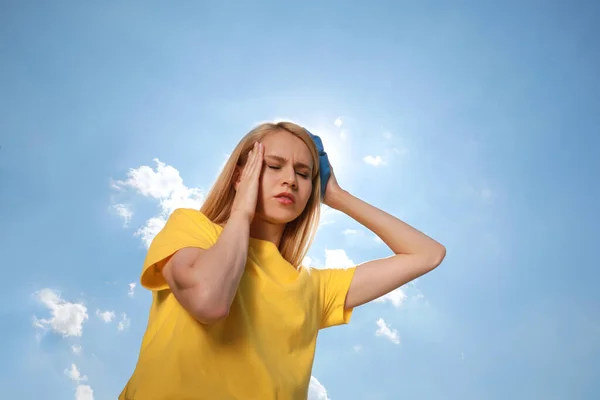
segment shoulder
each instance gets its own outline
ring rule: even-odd
[[[187,248],[208,249],[216,243],[219,234],[218,225],[214,224],[208,217],[198,210],[189,208],[178,208],[171,213],[151,242],[145,258],[141,280],[142,286],[154,289],[160,289],[168,287],[162,275],[162,269],[171,257],[181,250]],[[157,226],[162,221],[156,221]]]
[[[202,211],[190,208],[177,208],[171,213],[166,222],[165,227],[176,227],[184,229],[195,229],[199,228],[204,230],[207,229],[213,231],[219,230],[220,226],[211,221]]]
[[[163,226],[153,240],[153,244],[160,246],[164,244],[173,245],[173,242],[184,243],[199,241],[205,245],[212,244],[217,238],[220,233],[221,227],[213,222],[203,213],[199,210],[190,208],[176,208],[168,217]]]
[[[207,216],[201,211],[197,209],[187,208],[178,208],[173,211],[169,217],[169,220],[173,220],[178,221],[186,219],[189,221],[195,221],[201,223],[213,224]]]
[[[340,268],[319,268],[301,267],[307,270],[308,275],[316,286],[322,290],[326,290],[330,288],[343,288],[349,285],[353,278],[357,266],[350,266],[352,267]]]

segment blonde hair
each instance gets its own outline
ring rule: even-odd
[[[311,137],[304,128],[291,122],[279,122],[277,123],[263,123],[257,126],[244,136],[235,148],[213,186],[209,192],[205,201],[200,209],[211,221],[217,224],[223,224],[229,219],[235,194],[233,179],[236,166],[243,167],[247,161],[248,155],[255,142],[260,141],[268,135],[283,132],[288,132],[304,141],[308,148],[313,159],[312,182],[312,191],[309,199],[301,215],[286,225],[279,246],[280,253],[288,262],[296,268],[300,266],[314,239],[320,216],[320,190],[319,157],[317,149]]]

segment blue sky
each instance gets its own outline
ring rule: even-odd
[[[175,5],[134,1],[123,3],[39,2],[0,4],[0,243],[7,286],[2,292],[2,327],[0,385],[6,399],[115,399],[134,368],[147,319],[150,295],[137,284],[148,241],[175,207],[199,205],[236,142],[258,121],[290,118],[322,136],[341,185],[354,194],[394,214],[445,244],[449,254],[440,268],[384,298],[355,310],[351,325],[324,330],[319,338],[310,399],[591,399],[600,388],[600,300],[597,250],[599,185],[600,63],[597,43],[599,7],[591,2],[373,2],[363,4],[342,2],[179,2]],[[316,267],[347,265],[389,255],[389,251],[367,231],[344,215],[326,209],[310,258]]]

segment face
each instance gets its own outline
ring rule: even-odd
[[[282,224],[290,222],[301,215],[310,197],[312,190],[312,174],[313,162],[311,154],[307,146],[301,139],[286,131],[280,131],[266,136],[262,141],[264,148],[264,164],[262,172],[256,214],[260,218],[267,222]]]

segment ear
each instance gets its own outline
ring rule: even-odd
[[[233,175],[233,186],[235,191],[237,192],[240,182],[241,174],[242,170],[241,167],[237,166],[236,165]]]

